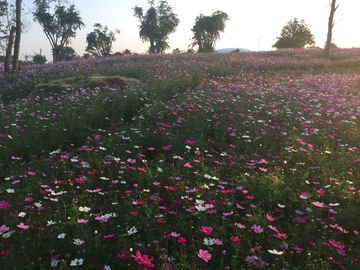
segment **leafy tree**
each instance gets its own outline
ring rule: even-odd
[[[42,55],[42,51],[41,48],[39,53],[35,53],[32,57],[32,62],[35,64],[44,64],[48,61],[47,60],[45,55]]]
[[[216,43],[220,38],[220,33],[224,31],[226,25],[226,21],[230,19],[227,14],[221,11],[216,11],[210,16],[200,15],[196,17],[195,24],[191,30],[192,30],[194,34],[193,39],[193,43],[189,46],[193,47],[198,46],[198,52],[202,53],[203,52],[214,52]]]
[[[65,61],[70,61],[80,57],[75,51],[72,47],[68,46],[65,46],[63,50],[62,49],[61,59],[63,59]]]
[[[85,25],[84,24],[79,14],[75,9],[75,5],[73,4],[68,7],[64,6],[61,0],[56,1],[58,2],[54,9],[54,14],[50,14],[50,3],[57,0],[34,0],[35,10],[33,14],[34,21],[37,21],[42,27],[45,34],[49,41],[52,48],[53,62],[57,62],[63,60],[66,54],[64,50],[70,42],[71,38],[76,37],[76,31]]]
[[[131,50],[127,49],[123,50],[122,54],[125,55],[132,55],[132,54]]]
[[[140,23],[139,28],[139,35],[143,42],[150,42],[149,53],[163,53],[166,49],[170,48],[168,41],[168,37],[171,33],[175,32],[176,28],[180,22],[177,15],[173,12],[172,7],[168,5],[167,1],[159,1],[159,4],[156,8],[154,5],[155,0],[149,0],[150,7],[145,14],[143,8],[136,6],[133,8],[134,12],[134,16],[138,18]]]
[[[332,42],[331,44],[332,38],[332,31],[334,24],[334,14],[337,9],[339,6],[340,5],[336,5],[336,0],[332,0],[331,5],[330,14],[328,24],[328,29],[327,38],[325,46],[325,53],[324,55],[326,59],[329,59],[330,55],[330,50],[332,46]]]
[[[307,45],[311,46],[315,45],[314,37],[311,33],[311,31],[303,19],[299,22],[296,18],[289,21],[282,29],[280,36],[277,42],[272,46],[278,49],[285,48],[302,48]]]
[[[89,33],[86,38],[87,44],[86,51],[96,57],[101,57],[108,56],[111,54],[112,50],[112,43],[116,40],[115,38],[115,34],[119,34],[121,30],[115,29],[117,30],[108,32],[108,28],[107,26],[103,27],[100,23],[96,23],[95,25],[94,23],[94,31]]]

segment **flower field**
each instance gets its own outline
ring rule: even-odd
[[[39,66],[25,66],[19,74],[0,78],[0,265],[3,270],[24,269],[252,269],[360,269],[360,57],[360,48],[334,51],[331,60],[324,60],[320,49],[220,54],[138,55],[84,60]],[[120,75],[142,81],[141,85],[121,87],[116,86],[55,89],[39,88],[38,84],[77,76],[82,78],[99,75],[104,76]]]

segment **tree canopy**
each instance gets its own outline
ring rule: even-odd
[[[89,33],[86,38],[87,44],[86,51],[93,55],[93,56],[98,57],[110,56],[112,52],[112,43],[116,40],[115,38],[115,34],[119,34],[120,30],[116,29],[115,31],[109,31],[108,33],[108,27],[106,26],[103,27],[100,23],[96,23],[95,25],[94,23],[94,31]]]
[[[279,37],[278,38],[277,42],[272,46],[278,49],[285,48],[302,48],[306,46],[306,45],[311,46],[315,45],[314,37],[304,20],[298,21],[296,18],[291,20],[283,27]]]
[[[189,46],[193,47],[198,46],[198,52],[214,52],[217,40],[219,40],[221,31],[224,33],[226,21],[230,19],[227,14],[221,11],[215,11],[211,16],[207,16],[201,15],[197,16],[195,23],[192,29],[190,29],[194,32],[193,40],[192,44]]]
[[[64,6],[63,2],[59,0],[54,9],[54,14],[49,13],[51,2],[55,2],[55,0],[34,0],[35,10],[33,16],[34,20],[38,22],[42,27],[45,34],[49,41],[52,48],[53,58],[53,62],[64,60],[65,54],[64,52],[65,48],[69,43],[72,38],[76,37],[76,31],[85,25],[84,24],[80,16],[79,12],[75,10],[75,5],[73,4],[68,7]]]
[[[149,53],[163,53],[166,49],[170,48],[168,42],[168,38],[171,33],[175,32],[176,28],[180,22],[177,15],[173,11],[172,7],[168,5],[167,1],[160,1],[156,8],[153,0],[149,1],[150,7],[144,14],[143,8],[136,6],[133,8],[134,12],[134,16],[138,18],[140,22],[139,29],[139,35],[143,42],[150,42]]]

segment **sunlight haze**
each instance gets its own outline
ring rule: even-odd
[[[177,48],[183,51],[187,50],[193,35],[191,30],[198,15],[210,15],[214,12],[219,10],[227,13],[230,19],[226,24],[225,32],[221,36],[215,48],[241,48],[253,50],[273,50],[272,46],[277,40],[283,26],[293,18],[304,19],[315,38],[316,46],[323,47],[326,41],[327,27],[330,9],[329,0],[240,0],[167,0],[168,4],[172,6],[174,12],[178,15],[180,22],[175,33],[169,36],[170,52]],[[138,28],[139,22],[137,18],[133,16],[133,7],[138,6],[147,10],[149,6],[147,0],[76,0],[68,2],[74,4],[86,26],[78,31],[76,38],[72,40],[70,45],[81,57],[85,51],[87,34],[93,31],[93,24],[98,23],[109,26],[109,30],[119,29],[121,33],[116,36],[116,40],[113,44],[113,52],[120,52],[127,49],[137,53],[145,53],[150,43],[143,43],[139,37]],[[335,14],[335,25],[333,31],[333,43],[343,48],[360,47],[360,34],[356,30],[360,24],[360,17],[357,13],[360,9],[360,0],[338,0],[339,7]],[[32,20],[32,14],[28,14],[28,18],[31,22],[31,27],[27,34],[23,34],[21,42],[21,59],[25,54],[32,55],[42,50],[42,54],[46,56],[48,61],[52,61],[51,48],[49,43],[39,24]],[[33,0],[22,0],[26,11],[33,12]]]

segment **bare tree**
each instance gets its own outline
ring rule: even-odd
[[[6,53],[4,67],[5,74],[9,74],[10,72],[10,66],[12,51],[14,40],[15,36],[16,28],[15,26],[12,26],[10,31],[8,43]]]
[[[22,29],[21,11],[22,9],[22,0],[16,0],[16,9],[15,7],[16,13],[16,30],[14,47],[13,64],[13,72],[18,71],[19,69],[19,61],[20,45]]]
[[[330,14],[328,24],[328,30],[326,43],[325,48],[325,55],[324,55],[326,59],[329,59],[330,55],[330,50],[332,38],[332,31],[334,24],[334,14],[337,9],[339,6],[340,5],[336,5],[336,0],[332,0]]]

